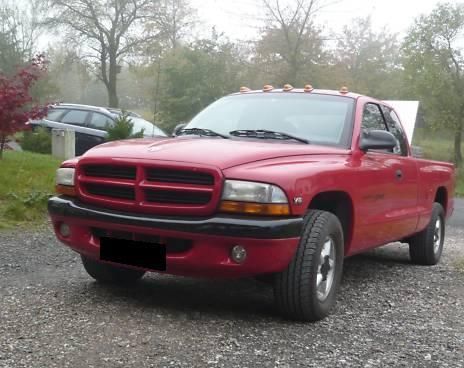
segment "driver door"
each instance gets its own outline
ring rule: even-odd
[[[400,145],[392,151],[380,150],[371,150],[362,156],[357,177],[359,189],[356,200],[358,204],[358,223],[355,227],[355,236],[358,249],[363,250],[390,242],[398,240],[412,233],[417,225],[417,217],[410,213],[412,208],[414,212],[417,201],[417,174],[413,160],[407,156],[408,152],[403,152]],[[377,130],[390,131],[380,104],[368,101],[363,107],[362,131]]]

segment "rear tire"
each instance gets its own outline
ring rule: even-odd
[[[325,318],[330,312],[334,305],[342,274],[344,257],[344,243],[342,227],[337,217],[331,213],[318,210],[311,210],[305,217],[303,231],[296,253],[286,270],[276,275],[274,283],[274,293],[277,306],[282,315],[289,319],[301,321],[316,321]]]
[[[99,282],[103,283],[112,284],[129,284],[134,283],[143,277],[146,271],[140,271],[127,268],[118,267],[113,265],[97,261],[81,255],[82,262],[85,270],[90,276]]]
[[[445,235],[445,215],[443,207],[438,202],[433,204],[431,219],[427,227],[422,231],[409,239],[409,246],[410,258],[413,263],[421,265],[436,265],[440,260],[442,254]]]

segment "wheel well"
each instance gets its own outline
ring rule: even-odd
[[[322,210],[333,213],[340,221],[344,232],[345,252],[351,243],[353,225],[354,211],[353,203],[350,196],[346,192],[336,191],[332,191],[330,192],[325,192],[317,194],[312,200],[308,208],[309,209],[315,209]]]
[[[439,187],[437,190],[434,201],[441,204],[446,214],[447,209],[448,197],[447,191],[445,187]]]

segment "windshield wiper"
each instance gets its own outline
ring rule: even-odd
[[[217,136],[225,139],[229,139],[230,137],[226,135],[221,134],[209,129],[199,128],[189,128],[187,129],[183,129],[177,134],[178,136],[183,135],[189,135],[210,136]]]
[[[229,133],[231,136],[240,137],[244,137],[264,139],[290,140],[295,140],[306,144],[310,144],[309,140],[291,135],[286,133],[273,131],[269,130],[236,130]]]

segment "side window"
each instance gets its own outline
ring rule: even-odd
[[[48,112],[46,119],[51,121],[58,122],[59,122],[61,117],[65,111],[66,110],[60,109],[50,109]]]
[[[112,119],[100,113],[93,112],[91,116],[88,127],[90,128],[102,130],[107,130],[107,127],[112,125],[113,122]]]
[[[367,131],[372,130],[387,130],[383,116],[379,106],[376,104],[371,103],[367,103],[364,108],[363,112],[362,125],[362,129]]]
[[[77,110],[71,110],[61,119],[61,123],[65,123],[75,125],[84,125],[88,113],[87,111]]]
[[[394,153],[399,155],[406,156],[408,155],[408,143],[406,135],[402,127],[399,119],[396,113],[391,109],[385,106],[382,106],[382,110],[384,114],[387,123],[388,129],[396,138],[398,142],[397,147],[394,148]]]

